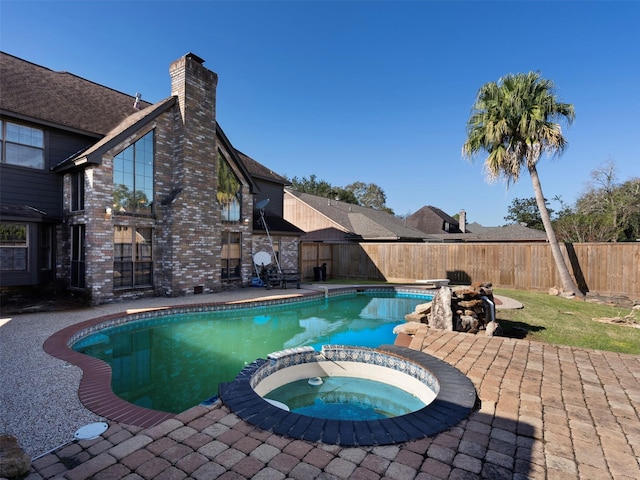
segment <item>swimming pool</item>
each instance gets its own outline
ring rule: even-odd
[[[100,359],[112,367],[111,385],[113,392],[121,398],[135,405],[165,412],[179,413],[216,395],[219,383],[231,381],[247,364],[272,352],[302,346],[312,346],[319,349],[323,344],[338,344],[371,347],[394,342],[393,328],[404,321],[404,315],[414,310],[415,306],[428,300],[430,296],[417,293],[378,291],[357,292],[352,290],[340,295],[275,305],[267,303],[249,308],[219,308],[209,311],[156,312],[132,319],[116,319],[76,334],[68,341],[75,351]]]

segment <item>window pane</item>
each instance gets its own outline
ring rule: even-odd
[[[114,157],[114,203],[116,210],[131,212],[147,213],[151,211],[153,199],[153,164],[154,160],[153,147],[153,130]]]
[[[40,169],[44,168],[44,154],[42,149],[33,147],[9,143],[7,141],[6,146],[6,163],[16,165]]]
[[[230,166],[222,154],[218,152],[218,186],[217,199],[221,207],[223,221],[240,221],[241,190],[241,184]]]
[[[117,260],[114,264],[114,287],[128,287],[132,286],[132,262],[118,262]]]
[[[28,260],[28,229],[27,224],[17,223],[3,223],[0,223],[0,269],[7,271],[26,271],[28,267],[27,258]]]
[[[148,286],[152,286],[152,257],[153,253],[152,242],[153,229],[148,227],[142,228],[137,228],[125,226],[116,226],[114,229],[114,287],[125,287]]]
[[[137,262],[136,264],[135,277],[134,281],[136,286],[148,286],[152,285],[152,262]]]
[[[241,277],[241,234],[238,232],[230,232],[222,234],[222,242],[221,265],[222,266],[221,275],[222,279],[236,279]]]
[[[150,228],[138,228],[136,234],[136,260],[152,260],[152,237],[151,239],[152,229]]]
[[[6,141],[17,143],[24,145],[43,148],[44,146],[44,138],[42,130],[12,123],[7,121],[6,128]]]
[[[9,271],[27,271],[27,256],[28,248],[15,248],[0,247],[0,270]]]
[[[114,230],[114,258],[118,261],[131,259],[131,241],[132,236],[130,227],[125,226],[116,226]]]
[[[71,227],[71,273],[70,286],[80,288],[85,288],[85,225],[75,225]]]
[[[74,211],[84,210],[84,172],[75,172],[71,174],[71,210]]]
[[[0,223],[0,246],[27,247],[27,224],[17,223],[4,223]]]

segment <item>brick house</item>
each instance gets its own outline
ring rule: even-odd
[[[152,104],[64,72],[56,72],[1,52],[0,56],[1,170],[0,248],[3,299],[56,284],[86,297],[93,304],[143,296],[183,296],[248,285],[255,272],[252,254],[264,250],[277,256],[282,267],[297,269],[300,230],[283,219],[283,190],[288,181],[234,148],[216,121],[216,97],[217,75],[203,66],[204,60],[190,53],[170,64],[171,96]],[[260,202],[271,236],[270,240],[256,206]]]

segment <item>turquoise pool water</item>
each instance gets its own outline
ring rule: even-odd
[[[404,321],[404,315],[414,310],[416,305],[429,300],[429,296],[398,293],[359,293],[337,296],[326,299],[226,311],[161,316],[156,319],[134,322],[103,330],[79,340],[71,347],[76,351],[102,359],[112,367],[112,388],[115,394],[134,404],[167,412],[179,413],[216,395],[219,383],[232,381],[244,366],[258,358],[265,358],[269,353],[299,346],[312,346],[318,350],[325,344],[335,344],[374,347],[394,341],[393,328]]]
[[[322,378],[323,382],[320,386],[310,385],[308,379],[298,380],[282,386],[268,393],[265,397],[285,404],[291,412],[313,417],[338,420],[375,420],[403,415],[423,408],[426,404],[415,396],[401,389],[388,384],[372,380],[354,377],[329,376]]]

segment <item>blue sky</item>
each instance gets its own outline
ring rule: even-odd
[[[339,187],[358,181],[378,184],[386,193],[387,205],[402,216],[429,204],[452,215],[465,208],[468,220],[488,226],[502,225],[512,199],[534,196],[527,172],[507,191],[505,183],[486,184],[480,156],[472,164],[461,157],[467,118],[479,87],[508,73],[536,71],[555,82],[560,100],[575,105],[576,120],[565,132],[570,147],[560,158],[542,158],[538,168],[546,198],[558,196],[571,205],[584,190],[592,171],[613,159],[621,181],[640,174],[640,1],[588,1],[394,1],[258,1],[41,2],[0,0],[0,50],[49,68],[69,72],[129,94],[141,92],[144,100],[155,102],[170,96],[169,63],[190,51],[205,59],[205,66],[218,73],[217,118],[235,147],[282,175],[323,179]]]

